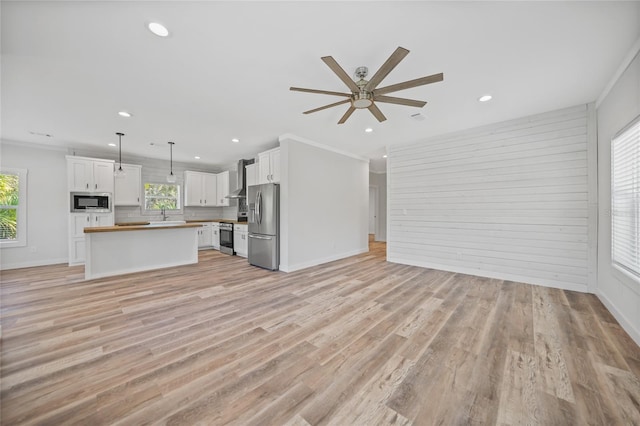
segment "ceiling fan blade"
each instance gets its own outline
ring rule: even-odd
[[[433,75],[420,78],[384,87],[376,90],[374,90],[374,95],[380,95],[393,92],[407,89],[419,86],[437,82],[443,81],[443,73]]]
[[[364,90],[369,91],[373,91],[382,80],[390,73],[409,52],[410,51],[401,47],[398,47],[387,60],[373,76],[369,81],[364,88]]]
[[[379,95],[381,96],[374,96],[374,101],[379,102],[389,103],[409,106],[422,108],[428,102],[403,98],[394,97]]]
[[[343,124],[352,114],[355,110],[356,109],[352,106],[349,107],[349,108],[338,122],[338,124]]]
[[[382,122],[386,120],[386,118],[382,112],[380,110],[375,104],[376,103],[372,103],[368,108],[370,111],[376,118],[379,122]]]
[[[339,101],[334,103],[317,108],[303,112],[303,114],[307,114],[315,112],[329,108],[343,104],[350,102],[350,99],[346,99],[346,100]]]
[[[346,93],[330,91],[320,90],[314,89],[310,89],[295,87],[290,87],[290,91],[295,91],[313,93],[332,95],[350,97],[352,93]]]
[[[355,83],[343,69],[334,59],[334,58],[330,56],[326,56],[321,58],[331,69],[348,87],[352,92],[359,92],[360,90],[358,86]]]

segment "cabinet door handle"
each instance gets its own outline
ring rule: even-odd
[[[89,185],[87,182],[86,184],[86,189],[90,188],[89,187]]]
[[[91,221],[90,220],[89,216],[87,216],[86,219],[87,222]]]

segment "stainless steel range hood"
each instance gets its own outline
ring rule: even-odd
[[[237,189],[231,193],[225,198],[233,199],[246,198],[246,171],[245,166],[249,165],[254,163],[255,159],[242,159],[238,161],[237,180]]]

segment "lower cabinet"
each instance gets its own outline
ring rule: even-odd
[[[84,228],[90,227],[113,226],[114,222],[114,217],[113,213],[70,213],[69,218],[69,266],[83,264],[85,260],[85,243]]]
[[[234,250],[238,256],[245,257],[245,259],[248,255],[248,225],[243,225],[236,224],[234,227]]]
[[[219,222],[213,222],[212,224],[211,222],[212,236],[212,245],[215,250],[220,250],[220,243],[219,226]]]
[[[198,229],[198,249],[208,249],[212,248],[212,227],[211,223],[199,223],[203,226]]]

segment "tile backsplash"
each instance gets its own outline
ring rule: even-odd
[[[237,219],[237,206],[232,206],[228,207],[184,207],[180,213],[167,212],[167,217],[172,220],[187,220],[210,219],[224,219],[233,220]],[[144,212],[141,207],[115,207],[115,223],[161,220],[160,212]]]

